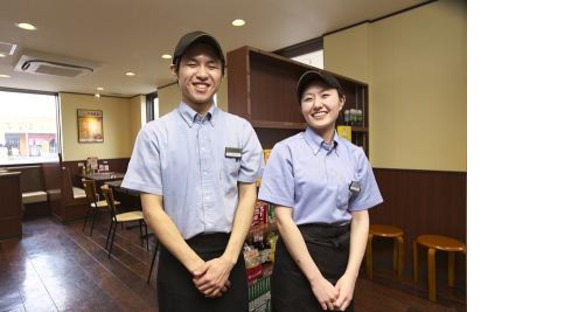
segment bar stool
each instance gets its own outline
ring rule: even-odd
[[[375,236],[387,238],[394,238],[393,263],[393,268],[397,275],[398,280],[402,278],[404,258],[404,245],[403,230],[394,226],[373,224],[375,225],[370,225],[369,230],[366,252],[366,274],[368,278],[372,280],[373,276],[372,242]]]
[[[454,274],[455,252],[461,252],[466,255],[466,245],[462,242],[453,238],[439,235],[421,235],[414,241],[413,248],[414,276],[414,282],[418,283],[418,261],[417,250],[418,244],[428,248],[427,282],[428,296],[429,300],[435,302],[436,300],[436,274],[435,255],[437,250],[448,252],[448,287],[454,287]]]

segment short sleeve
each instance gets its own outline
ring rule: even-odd
[[[161,167],[160,148],[159,144],[152,132],[150,128],[146,127],[139,132],[129,164],[128,169],[122,183],[122,187],[146,193],[158,195],[162,195]]]
[[[279,206],[292,207],[294,206],[294,178],[291,154],[289,148],[282,144],[278,144],[273,148],[264,171],[258,197],[259,199]]]
[[[353,197],[349,206],[351,211],[364,210],[369,209],[383,202],[383,200],[370,164],[364,153],[360,148],[357,148],[355,155],[355,160],[357,165],[356,178],[360,182],[361,188],[360,192],[355,196]]]
[[[261,145],[254,130],[249,123],[245,122],[243,129],[243,142],[241,165],[237,181],[250,183],[256,181],[261,175],[264,167],[263,150]]]

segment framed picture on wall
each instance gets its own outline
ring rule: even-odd
[[[103,126],[103,110],[97,110],[77,109],[77,116],[78,140],[79,143],[104,143]]]

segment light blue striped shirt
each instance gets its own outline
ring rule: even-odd
[[[254,130],[247,120],[225,112],[213,105],[203,117],[183,102],[175,110],[157,120],[148,123],[139,133],[122,187],[139,191],[163,196],[163,208],[176,225],[183,237],[187,239],[201,233],[230,232],[238,200],[238,182],[255,182],[261,174],[264,164],[262,148]],[[226,148],[240,149],[235,153],[225,153]]]
[[[276,144],[271,153],[263,175],[258,197],[262,200],[277,205],[293,208],[293,220],[297,225],[314,223],[343,224],[351,220],[351,211],[370,209],[383,201],[370,164],[361,148],[335,134],[331,145],[325,143],[323,139],[309,127],[303,132],[299,133]],[[352,181],[357,181],[361,187],[359,192],[351,191],[349,187]]]

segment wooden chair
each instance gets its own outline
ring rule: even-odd
[[[453,238],[439,235],[420,235],[415,241],[413,245],[414,278],[414,282],[418,283],[418,257],[417,252],[418,244],[428,248],[427,279],[428,296],[429,300],[435,302],[436,300],[436,266],[435,262],[436,250],[448,252],[448,287],[454,287],[454,276],[455,252],[461,252],[466,255],[466,245],[462,242]]]
[[[85,230],[85,228],[90,218],[92,217],[91,225],[89,235],[92,235],[93,230],[96,218],[97,218],[100,208],[105,208],[108,206],[106,200],[100,200],[99,195],[97,191],[96,181],[92,180],[83,179],[82,183],[86,197],[88,201],[88,207],[83,225],[83,233]],[[121,203],[115,200],[114,205],[118,205]]]
[[[109,208],[111,215],[111,223],[109,228],[106,242],[105,247],[108,251],[108,258],[111,255],[115,237],[116,233],[117,226],[119,223],[123,223],[137,221],[139,222],[140,235],[141,241],[144,239],[146,243],[147,250],[149,250],[148,237],[148,230],[144,218],[142,211],[133,211],[122,213],[118,213],[117,211],[112,189],[105,185],[100,188],[101,189]],[[145,235],[143,235],[143,226],[145,230]]]
[[[394,226],[384,225],[378,225],[370,225],[369,230],[366,252],[366,274],[368,278],[372,280],[373,276],[373,269],[372,246],[373,239],[375,236],[387,238],[395,238],[393,254],[393,268],[397,275],[398,279],[402,279],[404,258],[404,245],[403,230]]]
[[[48,172],[56,173],[58,177],[55,181],[51,181],[52,187],[47,191],[53,216],[60,221],[64,223],[67,222],[85,217],[86,213],[87,199],[84,190],[73,186],[69,170],[65,167],[60,167],[57,169],[51,166],[47,168]]]

